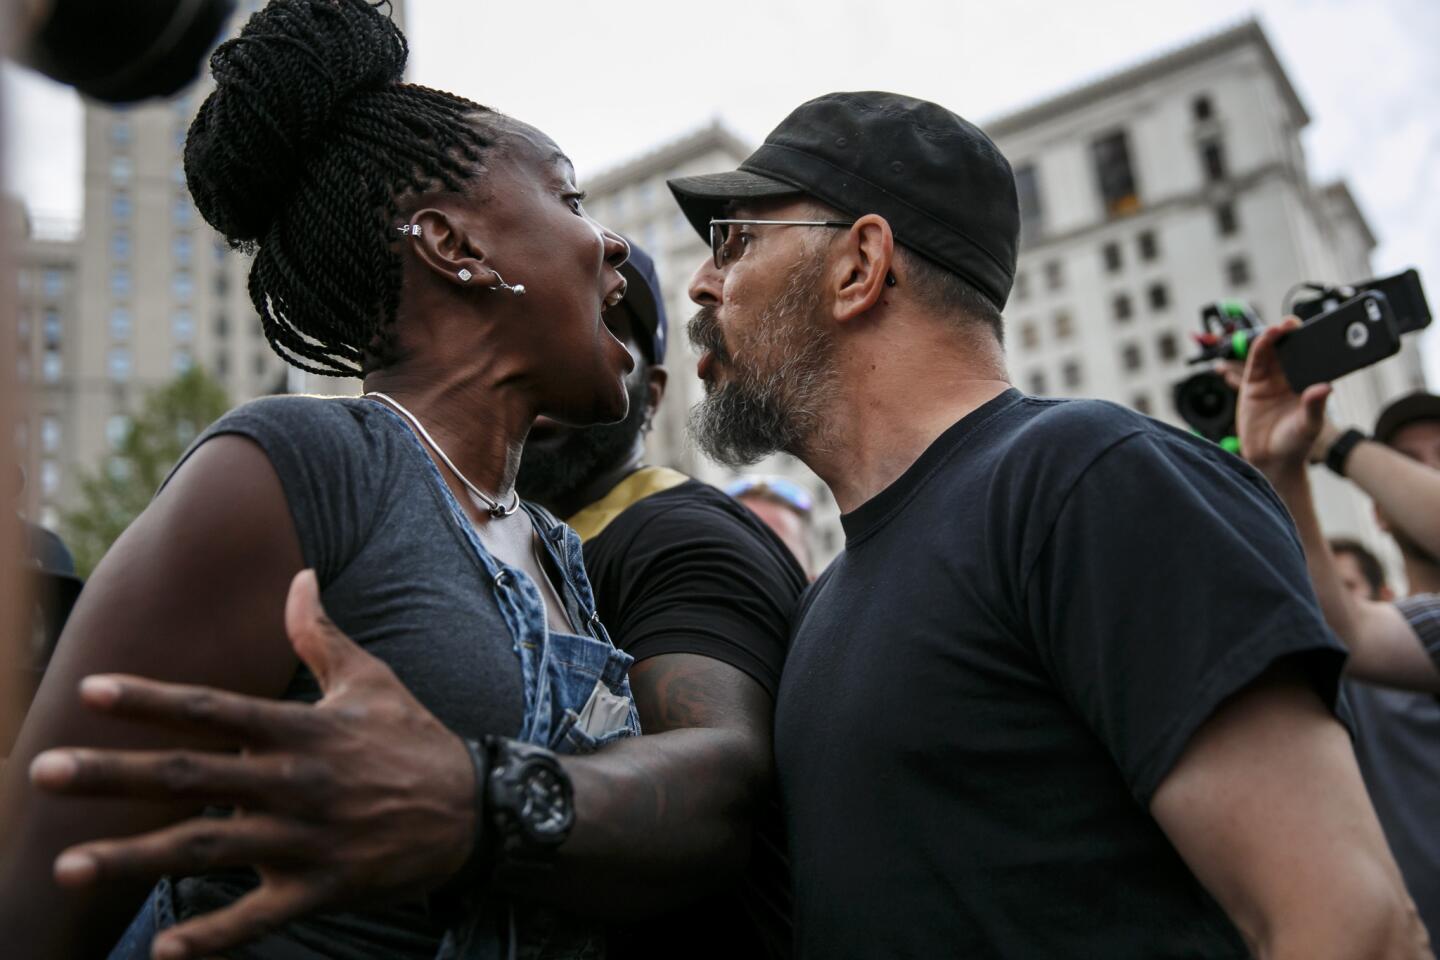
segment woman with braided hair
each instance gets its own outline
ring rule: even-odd
[[[270,346],[301,370],[364,377],[363,398],[272,397],[245,404],[202,434],[146,510],[103,558],[73,614],[7,769],[0,818],[11,828],[0,865],[0,940],[8,957],[105,957],[135,917],[116,957],[145,957],[154,928],[234,903],[256,889],[256,875],[196,852],[196,875],[164,880],[151,894],[130,882],[63,890],[50,879],[56,854],[82,840],[155,831],[192,815],[205,801],[177,765],[170,797],[117,802],[38,798],[24,777],[32,756],[53,745],[78,744],[156,751],[225,745],[177,738],[85,711],[74,694],[80,679],[93,673],[126,673],[299,701],[317,700],[321,688],[288,642],[283,618],[287,591],[300,570],[313,569],[325,607],[338,626],[383,662],[460,742],[495,734],[570,752],[638,731],[624,676],[626,663],[599,625],[573,533],[512,493],[520,450],[537,414],[579,424],[620,420],[627,408],[623,379],[634,360],[605,324],[604,311],[623,296],[626,243],[586,215],[570,162],[547,136],[520,122],[451,94],[402,83],[407,44],[383,10],[364,0],[274,0],[212,56],[216,85],[193,121],[184,155],[188,183],[201,214],[233,245],[254,254],[248,288]],[[292,923],[229,957],[435,958],[456,921],[440,897],[412,893],[389,902]],[[469,939],[508,936],[505,909],[465,905]],[[604,685],[608,722],[577,727],[577,714]]]

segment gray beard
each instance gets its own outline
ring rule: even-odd
[[[825,414],[837,392],[832,336],[814,319],[821,303],[817,288],[825,262],[814,255],[794,265],[790,270],[793,280],[784,293],[755,320],[756,342],[744,345],[745,362],[735,363],[721,338],[712,308],[702,308],[690,321],[688,332],[695,347],[711,351],[717,364],[731,373],[728,381],[709,389],[706,395],[691,411],[689,426],[692,438],[707,455],[723,464],[736,468],[750,465],[781,450],[799,456],[815,451],[823,442]],[[754,360],[765,362],[768,370],[756,369]]]

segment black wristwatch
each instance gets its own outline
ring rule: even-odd
[[[483,740],[489,767],[484,788],[484,825],[491,833],[491,848],[496,869],[512,867],[548,867],[570,832],[575,820],[572,783],[555,754],[543,748],[502,737],[490,736]]]
[[[1356,445],[1368,438],[1361,431],[1351,428],[1343,432],[1331,445],[1326,453],[1324,460],[1325,465],[1338,476],[1344,477],[1346,460]]]

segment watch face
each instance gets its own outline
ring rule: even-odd
[[[572,812],[567,784],[555,770],[543,765],[528,765],[522,775],[521,788],[520,822],[535,840],[552,840],[565,837],[571,824]]]

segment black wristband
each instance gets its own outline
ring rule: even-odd
[[[1357,444],[1367,439],[1366,435],[1358,430],[1352,428],[1346,430],[1330,447],[1326,453],[1324,460],[1325,465],[1338,476],[1345,477],[1345,465],[1349,455]]]
[[[470,758],[475,784],[474,800],[474,822],[470,852],[464,864],[436,890],[443,901],[457,900],[462,904],[477,891],[488,886],[493,872],[494,858],[494,836],[487,819],[486,798],[487,783],[492,763],[490,750],[485,743],[464,739],[463,743]]]

